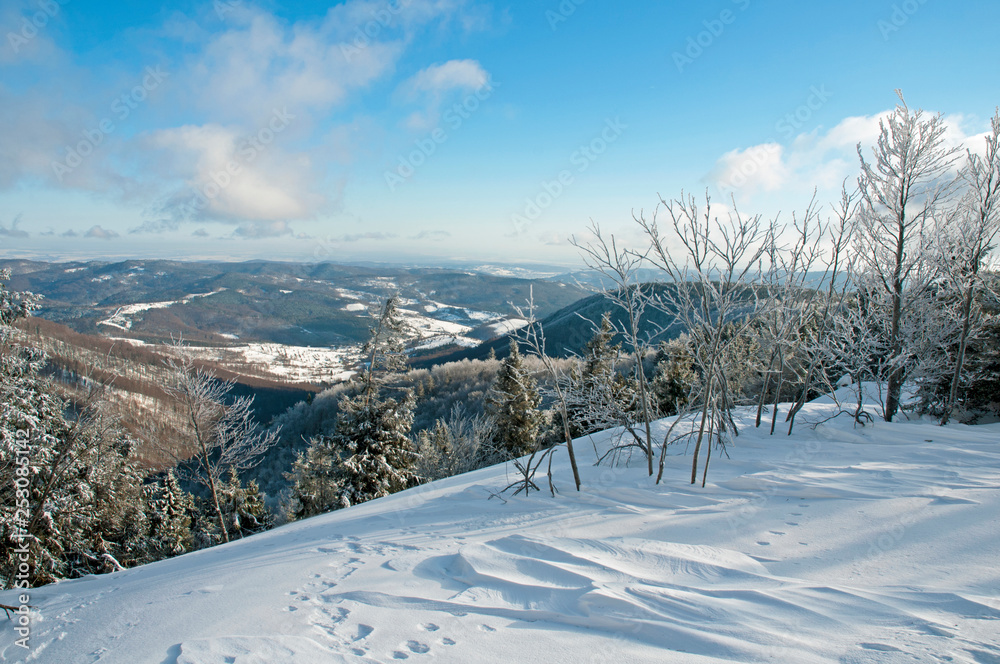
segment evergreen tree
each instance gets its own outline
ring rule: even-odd
[[[604,313],[600,326],[586,345],[580,368],[571,369],[568,379],[567,400],[567,412],[569,416],[570,433],[574,438],[640,419],[635,380],[617,371],[621,356],[621,344],[612,344],[615,333],[609,314]],[[561,413],[555,413],[556,428],[561,431]]]
[[[83,575],[115,570],[149,560],[141,473],[134,457],[132,441],[101,408],[98,388],[71,409],[39,374],[46,360],[41,352],[20,345],[11,324],[31,311],[37,299],[29,293],[11,293],[0,283],[0,572],[5,586],[23,583],[34,586]],[[2,283],[10,274],[0,273]]]
[[[410,435],[413,419],[414,400],[411,391],[404,391],[400,398],[384,396],[387,381],[406,367],[405,338],[407,327],[398,310],[399,298],[394,294],[388,298],[379,312],[363,350],[367,363],[356,380],[355,394],[342,397],[334,430],[331,434],[313,438],[306,453],[300,454],[288,477],[294,484],[289,516],[299,518],[357,504],[414,486],[419,482],[413,469],[416,459]]]
[[[669,416],[677,414],[679,408],[684,408],[689,402],[691,387],[696,383],[695,359],[690,347],[690,340],[685,336],[666,343],[661,346],[651,389],[660,416]]]
[[[454,455],[453,435],[448,425],[444,420],[439,418],[435,422],[433,429],[419,431],[417,439],[417,462],[420,475],[429,480],[434,480],[449,476],[449,461]]]
[[[347,507],[418,485],[418,479],[413,470],[416,458],[409,436],[413,419],[413,403],[408,394],[400,402],[393,398],[370,398],[361,395],[353,398],[346,398],[342,403],[335,431],[330,438],[330,444],[336,449],[343,451],[343,457],[338,466],[337,507]]]
[[[519,457],[529,453],[534,449],[539,435],[542,419],[539,409],[541,401],[536,382],[528,373],[523,365],[523,360],[515,340],[511,340],[509,354],[502,362],[494,383],[490,391],[486,396],[486,412],[496,423],[497,446],[513,457]]]
[[[194,539],[192,531],[193,514],[195,506],[192,496],[181,488],[174,472],[170,468],[161,481],[152,486],[148,500],[150,509],[148,519],[150,526],[149,537],[157,557],[167,557],[179,555],[193,549]]]
[[[236,469],[230,469],[229,478],[220,486],[220,502],[231,538],[240,538],[272,528],[274,520],[256,481],[252,480],[244,487]]]

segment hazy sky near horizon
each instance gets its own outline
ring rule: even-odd
[[[821,201],[833,200],[842,180],[857,174],[857,143],[870,144],[899,87],[910,105],[945,115],[951,141],[977,147],[1000,98],[999,3],[931,0],[852,0],[804,3],[722,0],[712,2],[561,0],[491,3],[468,0],[351,0],[343,3],[222,1],[115,3],[86,0],[4,0],[0,6],[0,256],[49,258],[156,257],[243,259],[419,261],[453,258],[495,262],[579,263],[568,237],[585,233],[590,220],[636,242],[632,213],[687,190],[769,215],[804,208],[816,187]]]

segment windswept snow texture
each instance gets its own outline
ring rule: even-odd
[[[689,485],[690,461],[681,446],[669,456],[665,481],[658,486],[646,478],[642,462],[631,468],[593,467],[594,448],[586,438],[577,442],[585,488],[574,492],[565,451],[559,449],[554,470],[560,494],[487,500],[508,478],[502,466],[439,482],[205,551],[112,575],[81,579],[32,591],[33,618],[30,653],[15,646],[11,628],[0,632],[0,657],[3,661],[160,663],[167,664],[389,662],[400,660],[457,662],[835,662],[840,664],[934,662],[996,663],[1000,655],[1000,425],[938,427],[928,422],[879,424],[854,429],[845,415],[811,428],[835,412],[828,399],[808,405],[792,438],[752,430],[749,416],[730,455],[714,454],[707,488]],[[594,436],[597,448],[607,445],[611,434]],[[0,602],[16,604],[15,594],[6,592]]]

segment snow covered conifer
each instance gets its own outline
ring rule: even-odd
[[[494,383],[486,398],[486,413],[496,421],[497,445],[515,458],[529,453],[534,449],[540,430],[542,418],[539,408],[541,400],[536,383],[525,368],[515,340],[511,340],[509,354],[502,362]]]
[[[192,514],[195,508],[193,498],[181,488],[173,469],[169,469],[160,483],[155,484],[149,501],[150,513],[149,517],[150,529],[149,535],[156,557],[167,557],[181,554],[192,550],[194,542],[192,531]]]
[[[675,415],[688,404],[691,397],[691,390],[697,379],[695,368],[695,359],[690,346],[690,339],[685,336],[665,343],[661,346],[653,380],[650,388],[656,401],[658,412],[664,416]]]
[[[240,538],[273,528],[274,520],[256,481],[252,480],[244,487],[237,471],[231,468],[229,476],[220,488],[220,501],[227,523],[227,529],[231,537]]]
[[[289,477],[294,483],[290,516],[299,518],[357,504],[414,486],[420,481],[414,471],[416,456],[410,436],[413,420],[414,399],[410,391],[404,390],[399,398],[384,396],[387,382],[406,367],[405,342],[406,324],[398,310],[399,297],[392,294],[378,311],[363,353],[367,362],[356,381],[354,394],[342,398],[333,433],[312,439],[308,450],[298,458]]]

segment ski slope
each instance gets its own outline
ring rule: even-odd
[[[30,651],[15,647],[12,629],[0,629],[0,661],[186,664],[298,664],[384,662],[707,662],[872,663],[949,662],[984,664],[1000,662],[1000,424],[939,427],[925,420],[854,428],[846,416],[810,428],[835,412],[828,398],[806,406],[793,437],[753,430],[747,413],[742,434],[726,456],[715,453],[706,488],[688,485],[691,458],[673,449],[663,483],[655,486],[638,463],[629,468],[594,467],[594,447],[607,446],[610,432],[576,441],[585,490],[574,492],[565,449],[558,449],[553,471],[561,493],[488,499],[509,481],[503,465],[438,482],[352,508],[299,522],[241,541],[112,575],[79,579],[32,591],[33,619]],[[14,604],[17,596],[6,591],[0,602]]]

